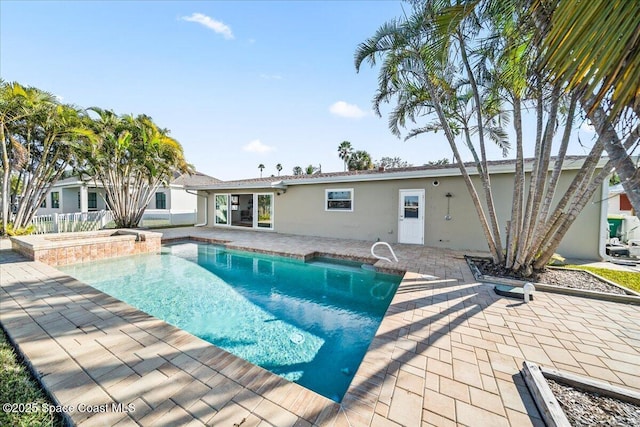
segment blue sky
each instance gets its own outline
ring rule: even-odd
[[[149,114],[159,126],[170,129],[172,136],[182,143],[188,161],[202,172],[223,179],[238,179],[259,176],[258,164],[265,164],[264,176],[276,174],[275,164],[283,164],[282,174],[290,174],[293,166],[322,165],[323,172],[342,171],[343,165],[337,154],[337,145],[347,139],[357,149],[367,150],[375,160],[385,156],[398,156],[416,165],[452,155],[443,136],[431,134],[405,142],[389,132],[386,117],[376,117],[371,110],[371,100],[376,90],[377,70],[366,67],[356,74],[352,56],[358,44],[372,35],[381,24],[402,14],[402,1],[199,1],[65,1],[1,1],[0,6],[0,72],[3,79],[41,88],[81,107],[97,106],[121,113]],[[574,143],[569,154],[585,154],[585,149]],[[502,158],[499,150],[491,148],[488,153],[492,159]]]

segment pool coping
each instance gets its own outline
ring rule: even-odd
[[[316,251],[307,252],[301,255],[294,252],[277,251],[248,247],[244,245],[233,244],[232,241],[227,240],[194,236],[171,238],[161,240],[162,244],[172,244],[184,241],[189,241],[213,244],[221,245],[230,250],[235,250],[283,257],[297,259],[305,262],[309,262],[315,258],[329,258],[333,259],[357,262],[373,265],[376,272],[402,276],[408,271],[406,269],[387,265],[380,265],[380,260],[372,256],[370,257],[346,255],[338,252]]]
[[[109,422],[113,424],[127,422],[146,424],[145,417],[152,415],[156,418],[161,414],[153,413],[163,406],[164,399],[150,398],[144,393],[131,401],[121,401],[112,389],[136,384],[135,374],[143,381],[145,376],[160,372],[168,374],[178,369],[184,372],[177,381],[174,377],[178,374],[166,378],[165,382],[176,382],[189,394],[188,388],[202,388],[210,384],[233,389],[236,393],[217,407],[201,410],[201,399],[186,399],[181,411],[192,416],[203,425],[219,422],[221,412],[225,418],[233,416],[238,425],[255,412],[259,416],[272,416],[291,421],[290,425],[307,422],[311,425],[323,425],[326,420],[344,417],[344,411],[339,404],[311,390],[285,379],[142,311],[55,269],[57,282],[63,284],[80,299],[61,316],[41,313],[29,328],[26,335],[14,332],[15,321],[3,318],[2,326],[11,342],[23,358],[34,375],[51,397],[55,405],[75,407],[74,411],[63,413],[68,422],[78,425]],[[94,380],[91,371],[81,365],[77,366],[78,375],[62,374],[60,366],[76,364],[76,356],[57,342],[56,333],[63,332],[51,326],[57,322],[65,323],[63,340],[72,337],[78,347],[100,335],[97,339],[103,348],[93,348],[91,357],[99,360],[113,359],[113,355],[105,355],[111,345],[119,350],[132,351],[122,363],[131,374],[105,389],[98,380],[121,368],[117,367]],[[133,404],[137,409],[133,412],[110,412],[95,413],[79,412],[80,405],[94,406],[101,405]],[[109,338],[107,330],[115,325],[120,333],[124,329],[131,331],[120,338],[130,341],[125,347]],[[102,309],[100,317],[88,316],[83,307],[95,305]],[[69,399],[67,389],[71,380],[74,388],[88,392]],[[35,336],[41,336],[43,331],[49,336],[47,344],[31,345]],[[51,348],[59,351],[55,364],[47,363]],[[235,408],[235,414],[222,413],[231,403]],[[234,398],[242,394],[248,396],[248,404]],[[200,417],[191,407],[199,405]],[[49,270],[55,267],[40,265],[41,270]],[[3,312],[10,305],[3,302]],[[153,408],[148,400],[158,403]],[[208,364],[215,364],[217,369],[210,368]],[[87,355],[78,348],[81,356]]]

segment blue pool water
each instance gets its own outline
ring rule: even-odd
[[[400,282],[400,277],[381,274],[361,269],[359,265],[338,264],[324,260],[307,263],[286,258],[227,250],[219,246],[195,243],[181,243],[163,247],[162,255],[142,255],[60,267],[62,271],[145,312],[193,334],[242,358],[339,402],[347,389]]]

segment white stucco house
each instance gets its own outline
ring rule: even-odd
[[[168,186],[163,186],[158,189],[146,209],[142,220],[143,224],[155,221],[163,221],[173,225],[187,225],[196,223],[197,195],[185,189],[186,186],[211,185],[220,181],[215,178],[199,172],[191,174],[177,174]],[[37,210],[36,215],[66,214],[75,213],[96,212],[109,209],[105,190],[101,183],[96,183],[90,178],[71,177],[56,182],[47,194],[43,203]]]

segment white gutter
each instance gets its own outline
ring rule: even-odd
[[[202,195],[196,192],[196,193],[191,192],[187,189],[185,189],[185,192],[189,194],[195,195],[198,197],[202,197],[205,199],[204,210],[204,223],[194,224],[195,227],[198,227],[207,226],[208,222],[208,196],[204,195]],[[197,213],[197,208],[196,211]]]

